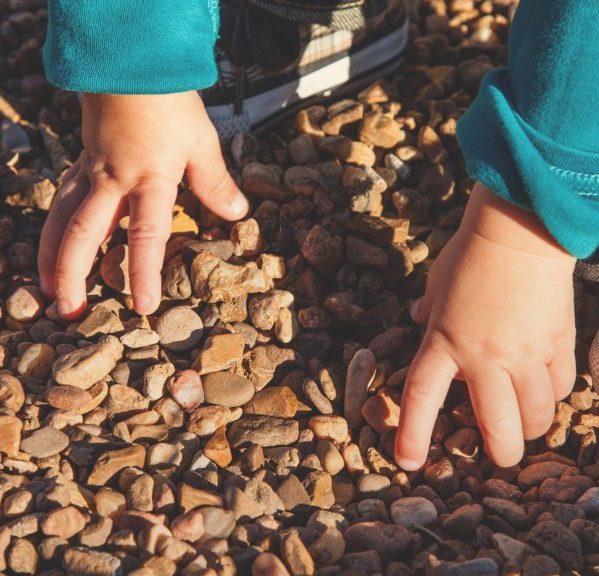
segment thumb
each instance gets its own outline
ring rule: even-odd
[[[205,119],[203,123],[201,139],[194,151],[193,157],[189,160],[186,169],[188,180],[192,191],[204,205],[216,215],[226,220],[238,220],[244,217],[249,209],[249,203],[229,173],[222,155],[218,136],[214,127],[204,111]]]

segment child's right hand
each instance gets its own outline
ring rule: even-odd
[[[220,217],[230,220],[242,218],[248,210],[248,203],[230,176],[222,157],[218,137],[196,92],[164,95],[112,95],[88,94],[84,96],[82,134],[84,149],[76,163],[65,175],[55,198],[41,236],[38,262],[42,290],[47,297],[56,298],[59,314],[66,318],[73,318],[83,311],[86,304],[86,278],[92,267],[98,248],[126,213],[131,217],[128,232],[130,282],[135,310],[142,315],[152,313],[158,306],[161,296],[161,275],[165,245],[170,233],[172,211],[178,184],[186,172],[192,190],[205,205]]]
[[[534,214],[509,204],[481,185],[474,190],[459,230],[435,261],[429,274],[425,296],[413,308],[412,315],[416,321],[428,324],[425,336],[409,371],[403,393],[395,454],[397,462],[406,470],[415,470],[423,464],[427,456],[434,424],[453,378],[466,381],[487,453],[501,466],[515,465],[522,457],[525,439],[533,439],[545,433],[552,423],[556,402],[569,394],[576,377],[574,354],[575,335],[572,275],[575,259],[556,244]]]

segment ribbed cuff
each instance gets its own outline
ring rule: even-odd
[[[484,79],[478,95],[458,125],[458,139],[466,159],[467,171],[472,178],[481,182],[507,201],[535,212],[560,245],[576,257],[585,258],[594,253],[599,246],[599,154],[566,147],[551,140],[527,124],[519,114],[512,103],[507,82],[506,69],[491,71]]]
[[[218,8],[215,0],[147,0],[136,2],[124,0],[48,0],[49,15],[48,30],[43,53],[45,69],[49,82],[62,89],[84,92],[123,94],[152,94],[171,93],[206,88],[217,80],[217,70],[214,58],[214,46],[218,32]]]

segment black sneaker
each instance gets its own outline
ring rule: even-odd
[[[405,0],[274,0],[222,0],[220,41],[217,46],[217,59],[220,79],[215,86],[202,93],[206,108],[222,139],[227,140],[237,133],[250,131],[257,132],[265,130],[284,115],[318,100],[347,91],[355,91],[394,70],[401,62],[400,56],[406,46],[408,37],[408,11]]]

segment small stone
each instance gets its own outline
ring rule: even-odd
[[[360,128],[359,135],[360,140],[364,143],[389,149],[394,147],[405,139],[405,134],[397,122],[393,119],[385,115],[380,111],[374,111],[364,115]]]
[[[336,103],[329,107],[327,111],[328,115],[328,120],[322,124],[322,130],[328,135],[339,135],[342,129],[347,125],[362,119],[364,112],[363,104],[352,100],[347,99]]]
[[[244,258],[249,258],[258,255],[262,249],[263,243],[258,222],[252,218],[236,222],[231,229],[230,239],[234,246],[234,255]]]
[[[301,134],[290,141],[288,147],[290,155],[294,163],[300,165],[317,162],[318,160],[318,152],[311,136],[307,134]]]
[[[520,541],[500,533],[496,533],[491,537],[497,549],[501,555],[506,561],[514,563],[518,565],[522,565],[528,556],[534,554],[534,549]]]
[[[294,511],[297,507],[308,506],[311,504],[310,498],[300,480],[293,474],[289,474],[281,483],[278,487],[276,492],[283,504],[286,511]]]
[[[373,166],[376,160],[376,156],[371,146],[363,143],[354,141],[344,136],[327,136],[318,140],[317,144],[320,149],[334,156],[339,160],[343,162],[368,166]]]
[[[108,395],[105,401],[104,406],[109,415],[128,414],[139,412],[143,412],[147,410],[149,406],[149,399],[134,389],[120,384],[115,384],[109,387]]]
[[[60,453],[68,447],[69,443],[69,437],[64,433],[49,426],[46,426],[35,431],[29,436],[21,441],[21,450],[30,455],[37,458],[45,458]]]
[[[15,416],[0,415],[0,429],[2,432],[0,435],[0,453],[13,457],[18,455],[21,441],[21,433],[23,426],[23,424],[21,420]]]
[[[583,509],[587,518],[596,518],[599,514],[599,487],[592,487],[587,490],[580,496],[576,502],[577,506]]]
[[[151,512],[154,508],[153,498],[154,488],[154,479],[148,474],[143,473],[135,477],[128,486],[126,495],[128,507],[133,510],[136,510],[144,512]]]
[[[220,467],[225,468],[232,462],[233,458],[232,452],[226,436],[226,427],[221,425],[204,445],[203,451],[205,456]]]
[[[204,519],[201,510],[192,510],[176,517],[171,524],[171,530],[174,537],[184,541],[194,543],[201,539],[204,534]]]
[[[348,236],[346,239],[346,259],[355,264],[378,269],[385,269],[388,263],[388,257],[386,252],[381,248],[354,236]]]
[[[439,136],[431,126],[423,126],[418,135],[418,148],[423,151],[432,164],[437,164],[443,162],[447,159],[448,154]]]
[[[245,341],[242,334],[217,334],[208,338],[205,343],[203,348],[192,365],[192,369],[196,370],[202,375],[225,370],[232,366],[240,364],[242,358],[245,345]]]
[[[399,404],[400,398],[400,394],[395,391],[385,391],[381,390],[377,395],[369,396],[361,409],[361,413],[368,425],[380,434],[391,431],[397,428],[399,422],[400,412],[400,408]]]
[[[554,559],[546,555],[535,555],[528,558],[524,564],[522,574],[524,576],[554,576],[561,573],[561,567]]]
[[[160,339],[161,344],[167,349],[174,352],[183,352],[191,349],[199,343],[203,334],[203,324],[199,315],[190,308],[183,306],[178,306],[168,310],[161,316],[156,324],[155,329]]]
[[[110,334],[120,332],[124,330],[123,324],[116,313],[112,310],[102,305],[98,305],[93,308],[85,320],[78,325],[77,332],[85,338],[90,338],[99,334]]]
[[[204,391],[199,374],[194,370],[184,370],[177,372],[167,380],[166,385],[169,392],[175,401],[187,412],[191,412],[204,402]]]
[[[144,371],[142,391],[145,396],[151,400],[158,400],[164,396],[164,390],[168,380],[175,372],[175,366],[169,362],[162,362],[150,366]]]
[[[286,386],[270,386],[254,394],[256,395],[244,406],[244,414],[253,414],[283,418],[294,418],[298,409],[298,401],[296,396],[292,390]]]
[[[248,306],[248,314],[253,325],[260,330],[268,330],[272,329],[279,315],[281,308],[290,306],[294,300],[293,294],[284,290],[272,290],[263,294],[254,295],[249,299]]]
[[[345,417],[350,428],[354,428],[358,427],[363,423],[362,408],[368,397],[368,389],[375,377],[377,367],[376,358],[374,354],[369,348],[358,350],[348,365],[345,390],[344,411]]]
[[[292,444],[298,440],[299,434],[299,425],[297,421],[269,416],[255,415],[244,415],[240,420],[233,422],[230,428],[228,436],[230,444],[235,448],[247,443],[257,444],[264,447],[275,446],[283,446]]]
[[[384,560],[388,560],[400,558],[409,548],[411,540],[409,531],[404,526],[387,524],[381,521],[370,521],[366,522],[359,522],[349,527],[344,534],[345,541],[348,549],[355,552],[371,550],[376,550]]]
[[[14,291],[6,300],[6,310],[11,318],[20,322],[30,322],[37,319],[42,315],[44,308],[44,299],[39,289],[34,286],[21,286]]]
[[[79,534],[78,540],[80,545],[85,547],[92,548],[100,547],[105,545],[112,531],[113,525],[112,518],[94,517]]]
[[[193,411],[187,423],[187,430],[201,437],[209,436],[215,433],[218,428],[227,424],[231,418],[231,412],[229,408],[214,405],[216,406],[210,406],[200,407]]]
[[[96,461],[86,483],[92,486],[103,486],[114,476],[123,469],[129,467],[134,467],[143,468],[145,463],[146,455],[145,448],[141,445],[134,445],[122,449],[109,451],[101,455]]]
[[[223,406],[231,408],[241,406],[250,401],[254,395],[255,391],[253,385],[244,377],[234,374],[226,372],[215,372],[205,375],[203,379],[204,396],[207,403]]]
[[[212,538],[228,538],[235,526],[236,521],[234,513],[218,507],[210,506],[198,508],[203,518],[204,528],[204,540],[208,540]]]
[[[316,409],[321,414],[333,414],[333,407],[330,401],[321,391],[317,383],[311,379],[306,379],[302,384],[302,390],[306,398]]]
[[[163,291],[166,295],[175,300],[187,300],[192,294],[192,289],[190,277],[182,255],[177,255],[169,260],[163,268]]]
[[[288,195],[281,183],[279,173],[272,167],[256,162],[249,162],[243,167],[241,175],[241,187],[243,192],[249,196],[267,200],[273,200],[277,202],[283,201],[287,199]]]
[[[342,264],[344,257],[344,243],[342,238],[338,236],[331,236],[329,232],[322,226],[317,225],[311,228],[302,245],[301,250],[302,254],[308,263],[321,273],[329,275],[335,272]]]
[[[93,397],[88,391],[70,386],[53,386],[46,391],[46,400],[49,405],[60,410],[76,411],[86,406],[93,401]]]
[[[448,453],[452,455],[464,458],[472,459],[476,457],[478,453],[480,441],[480,437],[476,431],[470,428],[460,428],[444,441],[444,446]]]
[[[96,512],[102,517],[113,518],[126,509],[126,499],[124,495],[109,488],[101,488],[94,496],[94,503]]]
[[[318,457],[324,470],[328,473],[334,476],[344,468],[345,464],[344,460],[336,446],[330,440],[322,440],[317,443],[315,450],[315,453]]]
[[[551,556],[564,566],[576,570],[581,570],[584,563],[580,541],[574,532],[559,522],[551,521],[542,522],[533,527],[525,537],[525,541]]]
[[[102,259],[100,266],[100,274],[105,284],[111,288],[123,294],[131,294],[129,280],[128,257],[128,245],[117,245],[108,251]]]
[[[121,561],[117,557],[105,552],[96,551],[83,548],[66,548],[64,555],[63,560],[67,576],[119,576],[122,574]]]
[[[28,574],[33,575],[37,573],[39,557],[35,547],[30,541],[24,538],[20,538],[13,541],[7,552],[7,563],[12,572],[18,574]]]
[[[252,565],[252,576],[291,576],[282,561],[278,557],[271,553],[267,552],[263,552],[256,557]]]
[[[294,576],[313,576],[315,573],[315,566],[312,558],[306,547],[300,538],[297,530],[291,530],[287,535],[283,537],[281,544],[281,555],[290,572]]]
[[[52,370],[52,366],[57,357],[53,348],[44,343],[35,343],[28,347],[19,360],[17,370],[20,375],[38,379],[46,379]]]
[[[80,510],[73,506],[68,506],[60,508],[50,511],[43,519],[40,524],[41,531],[47,536],[57,536],[67,540],[82,531],[86,524],[86,517]]]
[[[97,344],[93,344],[61,356],[55,361],[52,369],[54,378],[58,384],[74,386],[78,388],[86,390],[106,376],[113,370],[123,354],[123,345],[114,336],[105,336]]]
[[[468,539],[480,524],[482,520],[484,511],[483,507],[479,504],[467,504],[458,508],[443,520],[443,528],[451,535],[457,538],[464,539]]]
[[[19,379],[9,374],[0,374],[0,406],[1,406],[16,413],[20,411],[25,401],[25,393],[23,387]]]
[[[313,431],[315,436],[320,440],[330,440],[334,442],[341,443],[345,441],[349,434],[348,423],[344,418],[336,415],[324,415],[320,416],[315,416],[310,419],[308,424],[310,429]]]
[[[409,528],[416,526],[426,526],[433,523],[437,520],[438,513],[432,502],[422,497],[414,496],[401,498],[395,501],[391,504],[390,510],[392,519],[395,524],[399,524]]]
[[[160,341],[160,337],[157,332],[146,328],[137,328],[128,332],[127,332],[120,337],[122,344],[128,348],[137,349],[156,344]]]
[[[449,569],[449,576],[497,576],[499,573],[499,569],[496,561],[491,558],[476,558],[478,559],[469,560],[453,564]]]

